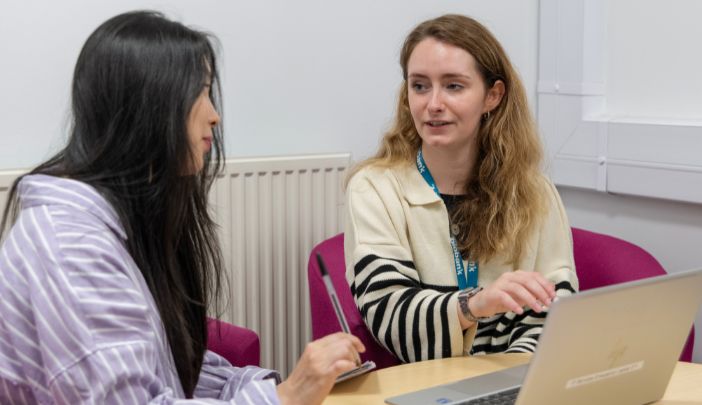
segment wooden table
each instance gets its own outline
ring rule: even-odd
[[[363,405],[382,404],[385,398],[486,373],[529,362],[530,354],[493,354],[495,355],[449,358],[401,365],[372,372],[336,385],[323,405]],[[702,364],[678,362],[663,399],[655,404],[682,405],[702,404]]]

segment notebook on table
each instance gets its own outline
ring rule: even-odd
[[[667,275],[594,289],[559,299],[550,308],[538,347],[529,364],[388,398],[385,403],[396,405],[498,403],[515,403],[519,405],[546,404],[643,404],[660,399],[663,395],[702,301],[702,270]],[[480,402],[478,398],[500,393],[508,392],[494,402]]]

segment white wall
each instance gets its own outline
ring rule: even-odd
[[[677,0],[673,1],[659,0],[619,0],[608,2],[608,15],[609,21],[607,64],[607,110],[610,115],[622,117],[669,120],[688,120],[702,123],[702,78],[699,71],[702,66],[702,55],[699,51],[699,40],[702,36],[702,25],[699,20],[702,15],[702,2],[695,0]]]
[[[693,166],[700,164],[701,150],[685,150],[675,143],[674,132],[678,123],[691,128],[688,138],[702,135],[702,77],[699,73],[702,56],[697,50],[702,28],[698,20],[702,12],[702,2],[692,0],[662,1],[617,0],[603,2],[607,29],[602,44],[605,48],[604,81],[606,85],[603,92],[605,98],[600,115],[606,119],[628,121],[645,124],[669,125],[668,130],[655,134],[660,136],[652,155],[641,160],[682,161]],[[562,186],[558,188],[564,201],[572,225],[617,236],[637,244],[652,253],[670,273],[702,267],[702,205],[668,200],[613,194]],[[702,363],[702,310],[697,317],[697,332],[694,360]],[[628,146],[632,156],[642,152],[644,141],[650,141],[650,137],[637,141],[634,133]],[[652,187],[652,179],[642,176],[628,180],[638,189]],[[684,184],[682,179],[674,176],[666,180],[674,187]],[[602,153],[602,144],[591,149],[593,154]],[[574,144],[573,151],[583,152],[583,144]],[[699,183],[690,186],[699,190]],[[672,194],[661,193],[667,198]]]
[[[174,18],[214,33],[221,40],[224,93],[224,115],[227,153],[229,157],[337,152],[352,152],[356,160],[373,153],[393,114],[395,95],[401,78],[398,60],[401,41],[413,26],[422,20],[448,12],[472,14],[492,29],[503,43],[521,72],[533,100],[536,71],[537,0],[463,1],[371,1],[274,0],[256,1],[139,1],[135,0],[109,1],[68,0],[54,1],[2,1],[0,8],[0,123],[0,169],[31,167],[63,143],[72,69],[81,46],[92,30],[103,21],[119,12],[139,8],[155,8]]]

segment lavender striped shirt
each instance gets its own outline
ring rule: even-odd
[[[275,387],[277,373],[256,367],[235,368],[220,356],[207,351],[195,394],[196,399],[185,400],[156,306],[141,274],[124,246],[125,233],[115,212],[109,203],[91,187],[81,182],[42,175],[24,177],[19,186],[21,212],[17,221],[7,236],[0,251],[0,403],[117,404],[172,404],[189,403],[278,404]]]

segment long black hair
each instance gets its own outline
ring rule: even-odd
[[[208,35],[167,19],[158,12],[138,11],[119,15],[108,20],[94,31],[83,46],[75,68],[72,86],[72,122],[69,139],[65,148],[30,172],[70,178],[89,184],[99,191],[115,208],[127,233],[127,248],[142,273],[158,307],[184,393],[191,398],[199,376],[207,341],[206,313],[211,305],[218,311],[222,260],[214,223],[208,212],[208,192],[222,165],[223,145],[220,125],[213,128],[213,149],[204,157],[204,167],[197,174],[187,174],[195,162],[186,128],[190,111],[205,85],[211,82],[210,95],[217,111],[221,111],[218,74],[214,48]],[[4,230],[16,219],[18,208],[16,190],[19,179],[13,184],[0,229]]]

